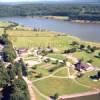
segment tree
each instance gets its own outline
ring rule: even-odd
[[[2,87],[6,86],[9,82],[10,80],[8,75],[7,72],[6,67],[5,69],[4,65],[2,61],[0,61],[0,87]]]
[[[15,79],[12,84],[12,88],[11,91],[12,89],[10,96],[10,100],[30,100],[29,94],[27,88],[27,84],[25,82],[22,78],[17,78],[19,79]]]
[[[71,45],[75,46],[80,44],[76,41],[73,41]]]
[[[16,75],[18,75],[18,77],[21,77],[22,75],[22,67],[20,63],[16,62],[14,63],[15,67]]]
[[[20,63],[22,70],[22,74],[23,76],[27,76],[27,67],[23,60],[24,59],[20,59],[19,63]]]
[[[8,36],[5,32],[3,35],[2,33],[2,36],[0,38],[0,43],[4,45],[5,45],[9,43]]]
[[[85,48],[85,45],[81,44],[80,47],[81,50]]]
[[[14,65],[9,65],[7,68],[7,72],[10,78],[10,80],[14,80],[14,79],[16,75],[15,69]]]
[[[57,100],[59,96],[58,93],[56,93],[52,96],[49,97],[53,100]]]
[[[16,58],[16,54],[12,46],[13,45],[7,45],[3,50],[3,58],[5,62],[14,62],[12,61]]]
[[[25,94],[24,96],[24,92],[22,91],[14,85],[13,87],[12,85],[12,93],[10,95],[10,99],[8,100],[27,100]]]
[[[100,71],[98,71],[97,75],[100,80]]]
[[[90,59],[86,62],[91,63],[94,61],[91,59]]]

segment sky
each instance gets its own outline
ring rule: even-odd
[[[98,1],[100,1],[100,0],[0,0],[0,2],[33,2],[46,1],[83,1],[87,2],[87,1],[91,2],[95,1],[93,2]]]
[[[45,1],[62,1],[60,0],[0,0],[0,2],[32,2]]]

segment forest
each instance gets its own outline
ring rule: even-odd
[[[2,5],[1,3],[0,8],[0,17],[8,17],[23,16],[33,16],[31,17],[36,16],[62,16],[67,17],[65,16],[69,17],[70,20],[91,20],[89,21],[93,20],[96,21],[100,20],[100,8],[99,4],[75,4],[59,3],[53,3],[55,4],[51,3],[50,4],[48,3],[34,3],[32,4],[23,4],[7,5]]]

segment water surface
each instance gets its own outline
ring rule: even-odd
[[[52,31],[61,32],[75,36],[76,36],[83,40],[91,41],[96,42],[100,42],[100,24],[95,24],[91,23],[87,24],[86,23],[82,24],[78,23],[74,23],[67,21],[62,21],[50,19],[36,18],[30,18],[30,17],[28,18],[24,17],[26,18],[20,17],[16,18],[12,17],[13,18],[0,18],[1,21],[12,21],[23,25],[32,27],[33,28],[37,28],[44,29]]]

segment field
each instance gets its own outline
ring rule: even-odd
[[[74,93],[76,93],[77,90],[77,93],[87,91],[88,89],[84,87],[80,86],[76,84],[75,83],[75,82],[69,79],[65,79],[53,78],[49,77],[51,78],[48,78],[44,80],[38,81],[34,83],[35,85],[39,90],[41,92],[47,96],[51,96],[55,94],[56,93],[58,93],[60,95],[64,95]]]
[[[77,40],[77,39],[70,36],[60,36],[57,34],[50,32],[42,32],[28,31],[17,31],[15,30],[11,31],[13,30],[9,30],[6,32],[10,35],[9,36],[13,43],[17,48],[24,47],[28,48],[35,47],[33,48],[38,47],[47,47],[48,45],[54,48],[56,48],[62,50],[66,48],[69,48],[69,43],[71,43],[73,39],[76,40]]]

